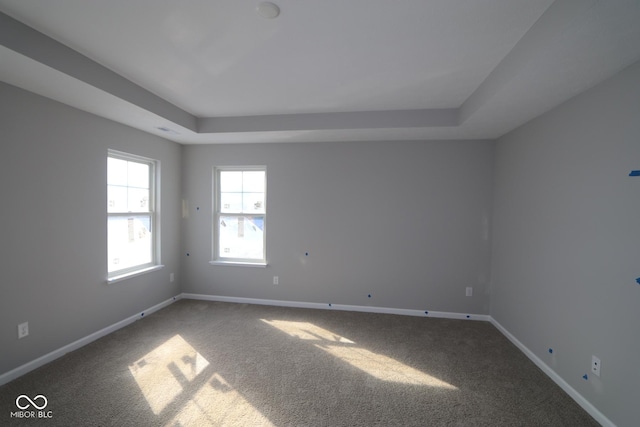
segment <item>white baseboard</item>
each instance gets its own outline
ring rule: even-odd
[[[187,299],[251,304],[303,308],[333,310],[378,313],[425,317],[488,321],[490,320],[490,316],[486,315],[444,312],[425,310],[405,309],[384,307],[368,306],[349,305],[329,303],[317,303],[294,301],[262,299],[198,294],[184,293],[180,297]]]
[[[535,364],[560,387],[589,414],[604,427],[616,427],[614,423],[612,422],[577,391],[572,387],[565,380],[521,342],[497,321],[490,316],[491,323],[506,337],[515,345]]]
[[[9,382],[62,356],[126,326],[150,314],[163,308],[180,299],[181,295],[178,295],[151,307],[136,314],[109,326],[71,343],[12,370],[0,375],[0,386]]]

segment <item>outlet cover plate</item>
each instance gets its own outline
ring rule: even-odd
[[[595,375],[599,377],[600,375],[601,366],[601,362],[599,358],[594,355],[592,355],[592,357],[591,372]]]
[[[18,338],[20,339],[25,337],[29,335],[29,331],[28,322],[25,322],[18,325]]]

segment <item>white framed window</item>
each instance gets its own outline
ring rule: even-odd
[[[222,263],[256,265],[266,265],[266,167],[260,166],[246,167],[218,167],[214,169],[214,204],[213,263]]]
[[[107,160],[107,233],[108,248],[107,252],[108,278],[110,280],[144,271],[159,265],[159,227],[157,209],[157,186],[158,180],[156,174],[158,161],[109,149]]]

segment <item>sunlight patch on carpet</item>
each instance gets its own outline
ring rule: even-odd
[[[290,321],[261,319],[261,321],[293,337],[307,341],[314,341],[314,346],[382,381],[425,386],[456,390],[455,386],[427,374],[400,362],[388,356],[376,353],[361,347],[356,346],[354,341],[310,323]]]
[[[383,381],[442,388],[456,390],[457,387],[436,378],[404,364],[390,357],[372,352],[363,348],[328,345],[321,345],[315,344],[315,346],[342,360],[376,378]]]
[[[273,426],[273,424],[256,409],[220,375],[215,373],[207,381],[181,409],[177,415],[169,422],[167,426],[244,426]]]
[[[182,392],[184,387],[196,378],[210,363],[178,334],[171,338],[129,366],[130,371],[154,413],[158,414]]]
[[[346,338],[319,327],[309,322],[300,322],[260,319],[264,322],[294,337],[305,340],[319,340],[354,344],[354,342]]]

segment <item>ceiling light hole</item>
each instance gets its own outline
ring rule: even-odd
[[[262,2],[258,4],[256,9],[258,14],[262,17],[266,19],[273,19],[279,16],[280,12],[280,8],[275,4],[271,2]]]

